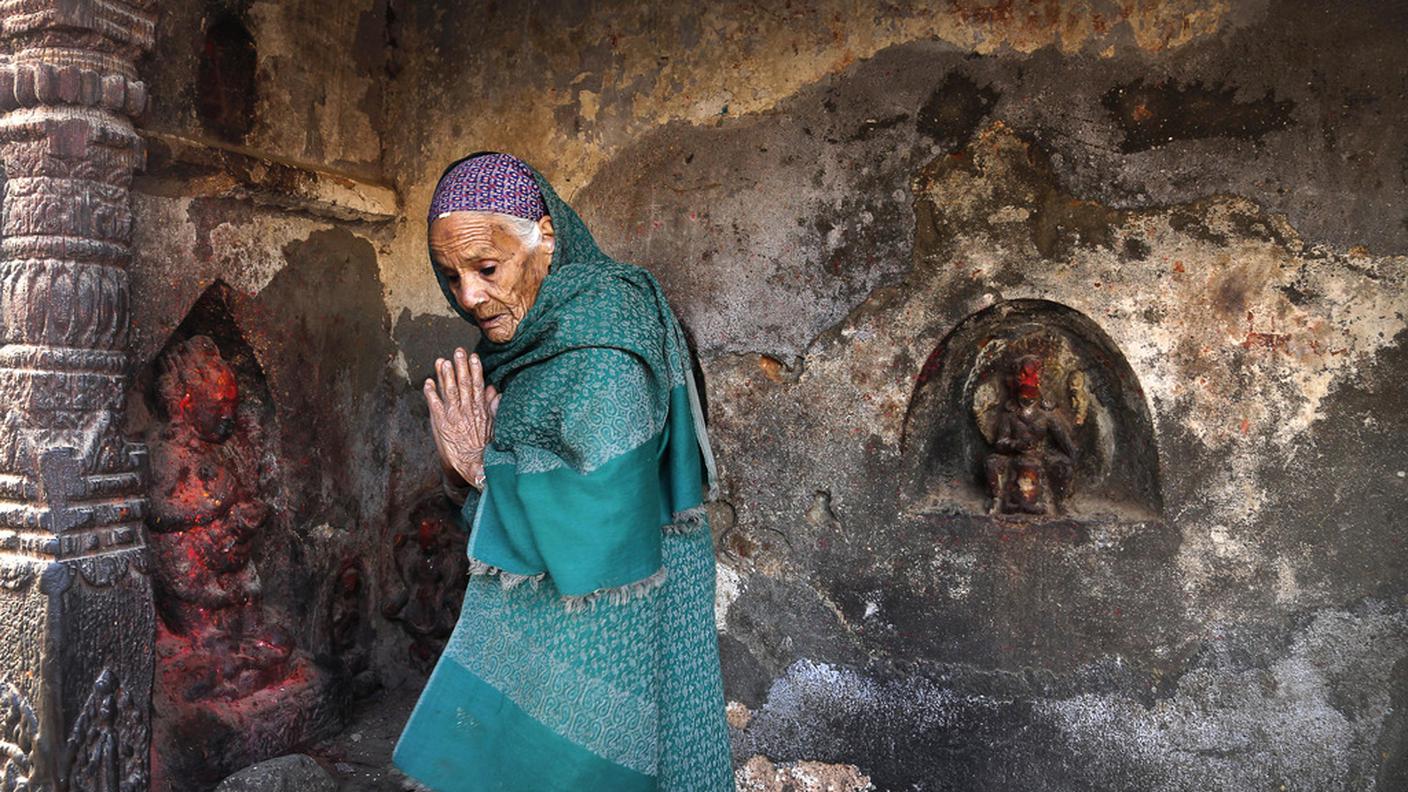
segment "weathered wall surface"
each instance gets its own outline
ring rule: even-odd
[[[384,574],[388,540],[435,477],[417,387],[435,356],[474,336],[446,307],[425,264],[422,216],[443,164],[474,149],[506,149],[535,163],[577,206],[606,249],[659,275],[699,348],[727,501],[716,513],[721,552],[718,618],[741,786],[921,789],[1397,789],[1408,783],[1408,559],[1398,522],[1404,495],[1404,286],[1408,248],[1408,94],[1403,12],[1370,3],[953,3],[938,11],[905,4],[493,4],[472,15],[440,3],[365,2],[237,7],[259,51],[257,123],[215,149],[168,138],[210,138],[188,94],[205,21],[231,9],[169,10],[154,63],[153,162],[138,199],[138,359],[150,359],[207,284],[220,277],[248,300],[244,315],[284,416],[313,467],[288,475],[303,500],[287,534],[321,576],[354,550]],[[927,374],[963,356],[944,342],[966,318],[1016,299],[1055,302],[1093,321],[1128,363],[1148,411],[1160,493],[1157,514],[1086,515],[1046,524],[994,520],[966,508],[935,508],[918,474],[935,439],[905,436]],[[404,676],[405,637],[375,617],[375,654],[387,680]]]
[[[244,497],[269,509],[253,542],[266,619],[283,627],[315,664],[320,725],[336,727],[349,698],[414,675],[405,631],[380,613],[405,591],[394,536],[408,530],[419,490],[396,491],[399,463],[391,444],[401,409],[392,375],[396,352],[378,271],[398,209],[395,193],[381,181],[384,6],[370,3],[213,2],[162,7],[155,52],[144,70],[157,95],[141,127],[148,143],[148,165],[134,189],[136,251],[133,269],[134,361],[129,430],[141,433],[166,420],[156,405],[154,379],[160,355],[197,304],[219,303],[226,325],[195,329],[216,334],[228,359],[231,338],[248,345],[274,411],[263,431],[272,440]],[[202,734],[183,735],[201,751],[202,778],[164,778],[161,788],[192,789],[220,777],[251,757]],[[316,739],[320,734],[274,722],[261,750],[275,754],[288,753],[291,739]],[[297,697],[308,679],[280,680],[285,700]],[[237,702],[226,709],[236,714],[250,705]]]
[[[443,163],[468,150],[499,147],[531,159],[570,194],[607,249],[660,275],[695,338],[703,363],[727,492],[719,614],[737,757],[803,764],[740,776],[757,789],[819,776],[815,763],[853,765],[883,789],[1393,789],[1403,749],[1392,699],[1403,686],[1405,553],[1393,515],[1403,496],[1400,406],[1408,197],[1402,65],[1394,43],[1405,27],[1375,6],[1169,4],[1105,7],[1074,4],[909,10],[725,7],[586,14],[568,7],[461,17],[441,11],[411,15],[401,41],[410,45],[389,106],[444,115],[388,149],[388,166],[414,219]],[[1005,299],[1048,299],[1082,312],[1110,335],[1139,379],[1153,420],[1164,504],[1158,520],[1092,522],[1072,532],[1003,526],[980,516],[924,512],[909,485],[915,444],[900,437],[923,364],[963,318]],[[398,242],[384,278],[401,284],[388,299],[410,312],[443,313],[432,288],[400,273],[422,263]],[[472,28],[498,44],[479,56],[460,43]]]

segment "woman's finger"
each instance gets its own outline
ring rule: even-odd
[[[432,435],[438,447],[440,443],[440,436],[444,421],[444,405],[438,395],[434,381],[428,378],[423,387],[423,393],[427,404],[431,426]]]
[[[428,378],[423,387],[423,391],[429,411],[432,441],[442,465],[453,466],[452,454],[444,436],[444,424],[445,418],[444,407],[437,393],[434,381]]]
[[[440,357],[437,361],[437,371],[440,389],[440,397],[448,411],[452,412],[458,410],[460,405],[458,385],[456,380],[452,362]]]
[[[487,440],[488,432],[487,428],[488,422],[487,406],[484,401],[484,387],[482,365],[478,355],[470,355],[469,359],[471,403],[473,407],[473,414],[474,428],[479,437]]]
[[[484,404],[484,384],[482,363],[478,355],[470,355],[469,365],[470,369],[472,393],[480,404]]]
[[[427,378],[423,386],[423,391],[431,416],[432,420],[436,420],[439,415],[443,415],[443,404],[438,395],[435,383],[433,379]]]
[[[457,347],[454,352],[454,368],[456,377],[457,393],[461,405],[473,410],[477,405],[479,395],[472,391],[472,378],[470,374],[468,357],[463,347]]]
[[[485,406],[485,413],[488,418],[492,419],[497,408],[497,400],[500,395],[497,390],[492,384],[487,384],[483,393],[483,402]]]

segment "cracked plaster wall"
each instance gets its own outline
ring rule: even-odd
[[[206,285],[220,277],[245,296],[272,369],[298,370],[310,356],[283,352],[292,337],[325,357],[332,398],[292,393],[290,415],[365,428],[337,447],[338,470],[319,479],[297,540],[306,553],[375,555],[412,496],[435,482],[417,386],[449,339],[474,340],[444,304],[425,263],[422,215],[442,165],[472,149],[507,149],[535,163],[579,209],[608,251],[658,274],[698,345],[727,496],[714,515],[722,550],[717,612],[741,789],[1395,789],[1407,786],[1408,576],[1399,516],[1404,497],[1404,254],[1408,252],[1408,93],[1404,11],[1367,2],[1095,2],[902,4],[491,4],[472,14],[442,3],[304,1],[164,10],[149,130],[204,138],[188,92],[203,18],[233,8],[259,44],[259,115],[247,138],[213,154],[158,141],[138,191],[137,358],[148,359]],[[1153,422],[1165,505],[1161,519],[1045,532],[901,509],[906,448],[899,438],[918,374],[941,339],[966,317],[1003,299],[1049,299],[1083,312],[1113,339],[1140,380]],[[379,664],[391,684],[405,677],[396,631],[378,628]],[[290,296],[317,289],[331,268],[347,270],[334,302]],[[340,324],[348,309],[379,315]]]

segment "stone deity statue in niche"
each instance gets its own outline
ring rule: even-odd
[[[153,480],[151,538],[156,570],[157,608],[167,635],[186,643],[181,652],[187,699],[239,698],[286,678],[294,643],[282,628],[265,623],[258,572],[250,559],[252,544],[270,509],[258,496],[257,426],[236,420],[240,397],[237,377],[210,337],[198,335],[181,342],[165,354],[159,364],[158,395],[169,421],[150,442]]]
[[[1035,355],[1022,355],[1014,361],[1007,377],[1007,397],[998,416],[991,452],[986,457],[984,466],[988,493],[991,499],[990,513],[1046,514],[1052,511],[1064,512],[1066,500],[1070,494],[1077,451],[1065,419],[1052,404],[1043,400],[1041,389],[1043,359]]]
[[[420,502],[410,513],[410,530],[399,533],[393,541],[397,590],[389,595],[382,614],[389,620],[398,623],[410,637],[409,655],[413,664],[424,672],[429,672],[440,655],[457,622],[468,573],[468,560],[465,549],[467,539],[463,531],[455,526],[452,514],[443,509],[444,497],[437,494]]]

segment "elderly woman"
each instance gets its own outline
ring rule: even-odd
[[[439,283],[455,311],[482,331],[475,355],[458,348],[423,387],[448,494],[463,503],[472,572],[458,623],[395,748],[393,762],[411,778],[437,792],[482,790],[710,792],[733,789],[713,615],[714,554],[702,507],[704,484],[715,493],[713,464],[683,334],[656,280],[643,269],[614,261],[601,252],[582,222],[534,169],[506,154],[479,154],[452,164],[436,187],[429,214],[429,251]]]

